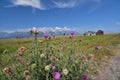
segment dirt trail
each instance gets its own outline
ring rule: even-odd
[[[119,44],[116,50],[117,55],[116,56],[112,58],[111,63],[111,65],[110,63],[108,67],[106,67],[102,68],[100,71],[98,76],[94,77],[95,78],[91,80],[120,80],[120,44]]]

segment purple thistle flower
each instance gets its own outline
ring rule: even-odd
[[[31,35],[33,32],[33,30],[30,30]]]
[[[82,80],[87,80],[87,75],[82,75]]]
[[[88,56],[84,55],[82,57],[84,61],[87,61],[87,57]]]
[[[74,35],[75,31],[71,31],[70,34],[73,35]]]
[[[37,34],[35,35],[39,34],[39,30],[34,27],[32,27],[34,28],[30,30],[31,35],[32,34]]]
[[[61,50],[62,49],[58,48],[57,51],[60,52]]]
[[[55,70],[56,68],[56,66],[52,66],[52,70]]]
[[[73,36],[69,36],[70,40]]]
[[[98,50],[100,48],[97,46],[95,46],[95,50]]]
[[[44,38],[48,38],[49,36],[47,32],[44,33]]]
[[[36,29],[34,30],[33,31],[34,34],[38,34],[39,32],[40,31]]]
[[[60,72],[55,72],[53,75],[53,76],[55,80],[59,80],[61,75]]]

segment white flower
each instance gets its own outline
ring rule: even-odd
[[[68,74],[68,70],[67,69],[63,69],[63,74],[66,75]]]
[[[46,71],[50,70],[50,65],[46,65],[45,68]]]
[[[46,55],[43,54],[41,54],[40,57],[42,58]]]

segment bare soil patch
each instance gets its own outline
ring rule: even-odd
[[[116,55],[110,59],[110,64],[108,66],[104,67],[101,68],[98,72],[99,73],[93,76],[95,77],[92,77],[92,80],[120,80],[120,44],[119,44],[116,49]]]

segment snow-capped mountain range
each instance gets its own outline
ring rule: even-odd
[[[38,37],[43,37],[44,32],[47,32],[50,36],[54,35],[58,36],[63,35],[64,32],[66,35],[70,35],[70,31],[75,31],[75,35],[80,35],[81,33],[81,32],[65,27],[62,28],[58,27],[53,28],[51,27],[43,27],[41,28],[37,28],[39,31]],[[14,38],[18,38],[16,37],[21,38],[26,38],[24,37],[28,38],[26,37],[32,37],[31,33],[30,35],[30,30],[32,29],[18,29],[20,30],[10,31],[0,31],[0,39]]]

